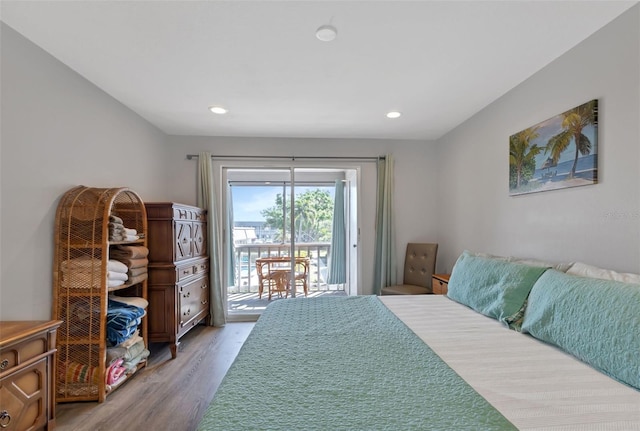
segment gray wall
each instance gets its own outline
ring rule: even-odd
[[[1,108],[0,319],[48,319],[51,314],[51,284],[54,217],[58,198],[70,187],[81,184],[99,187],[127,186],[138,192],[144,200],[195,203],[195,161],[187,161],[184,155],[205,150],[217,154],[252,154],[374,156],[392,152],[396,158],[395,175],[398,264],[402,265],[404,246],[408,241],[439,241],[438,271],[449,271],[463,249],[563,261],[576,260],[624,271],[640,272],[640,6],[636,7],[436,142],[370,140],[256,139],[168,137],[121,104],[1,23]],[[600,100],[599,166],[600,184],[515,197],[508,197],[508,136],[593,98]],[[369,212],[364,214],[362,235],[366,244],[372,244],[374,215]],[[363,200],[369,204],[374,200],[375,182],[369,178],[362,183]],[[365,260],[362,273],[363,286],[371,283],[372,260]]]
[[[559,261],[580,261],[621,271],[640,272],[640,6],[636,6],[439,140],[438,145],[438,217],[440,270],[450,271],[459,253],[465,249]],[[508,197],[508,140],[510,135],[597,97],[599,101],[599,129],[598,154],[599,184],[512,197]]]
[[[66,190],[79,184],[98,187],[127,186],[139,193],[143,199],[158,199],[163,196],[164,176],[159,168],[164,164],[160,152],[166,136],[89,82],[2,23],[1,28],[1,154],[0,320],[47,319],[51,317],[53,232],[57,201]]]
[[[233,138],[215,138],[171,136],[166,151],[168,167],[165,171],[169,181],[167,195],[170,200],[180,199],[186,203],[195,203],[195,173],[196,161],[185,160],[186,154],[196,154],[204,150],[216,155],[289,156],[294,155],[298,157],[309,156],[372,157],[392,153],[395,160],[395,209],[398,276],[401,280],[401,271],[404,259],[404,249],[407,242],[435,242],[438,232],[436,221],[436,172],[435,143],[416,141],[369,140],[288,139]],[[360,248],[362,264],[358,292],[364,294],[372,294],[375,233],[376,172],[374,163],[364,163],[360,186],[361,199],[360,218]]]

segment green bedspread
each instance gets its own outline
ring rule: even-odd
[[[221,384],[200,425],[199,430],[493,430],[517,429],[450,368],[421,340],[374,296],[282,299],[271,304],[256,324]]]

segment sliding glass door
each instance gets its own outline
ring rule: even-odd
[[[250,320],[261,313],[271,301],[299,296],[346,295],[357,278],[357,271],[351,269],[350,262],[357,258],[357,242],[356,170],[344,169],[290,166],[283,168],[226,167],[223,171],[224,182],[229,186],[225,202],[232,239],[228,244],[228,261],[225,266],[228,272],[227,304],[230,320]],[[276,288],[283,286],[286,282],[286,290]]]

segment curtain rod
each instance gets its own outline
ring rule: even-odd
[[[300,160],[348,160],[352,161],[359,160],[368,160],[370,161],[385,160],[387,156],[359,157],[327,156],[258,156],[236,155],[218,156],[212,155],[211,159],[256,159],[293,160],[291,161]],[[196,154],[187,154],[186,159],[189,160],[195,159],[200,156]]]

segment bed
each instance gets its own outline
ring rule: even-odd
[[[640,380],[636,331],[620,346],[611,346],[611,334],[604,330],[600,347],[610,351],[621,347],[624,362],[611,369],[586,355],[586,363],[575,358],[583,355],[578,347],[568,353],[547,336],[539,336],[545,341],[507,327],[505,317],[486,316],[482,307],[461,303],[441,294],[412,296],[300,298],[276,301],[270,305],[255,326],[220,386],[200,425],[199,430],[364,430],[375,429],[404,430],[640,430],[640,393],[636,379]],[[572,281],[580,290],[580,297],[588,298],[587,308],[593,306],[589,281],[546,268],[529,280],[523,276],[524,283],[532,283],[524,295],[525,312],[533,311],[518,323],[536,334],[536,312],[545,309],[540,295],[547,291],[555,298],[551,306],[557,315]],[[631,296],[621,296],[620,302],[631,303],[631,311],[637,312],[640,287],[628,289],[612,282],[616,292],[627,290]],[[595,293],[607,292],[607,303],[616,304],[615,293],[608,292],[609,284],[597,280],[592,288]],[[464,272],[464,265],[455,263],[460,270],[456,281],[456,267],[452,276],[454,298]],[[623,319],[628,331],[638,326],[638,313],[630,317],[626,311]],[[505,272],[504,264],[493,265],[486,280],[496,285],[494,274]],[[583,314],[570,317],[580,329],[584,327]],[[614,314],[598,313],[595,319],[611,319]],[[475,279],[479,278],[477,267],[467,265]],[[501,290],[501,300],[514,292]],[[481,280],[482,292],[492,292]],[[572,298],[571,311],[580,308]],[[621,325],[613,323],[612,331],[618,331]],[[560,332],[572,324],[563,323]]]

